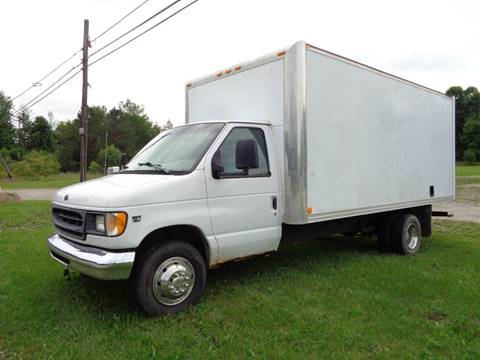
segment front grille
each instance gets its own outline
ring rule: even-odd
[[[54,207],[52,210],[53,222],[59,234],[63,235],[77,239],[84,240],[85,238],[85,221],[87,212],[85,211],[66,208]]]

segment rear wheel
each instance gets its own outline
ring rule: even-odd
[[[153,316],[165,314],[172,314],[183,310],[197,302],[204,290],[206,281],[206,264],[200,253],[190,244],[183,242],[168,242],[152,248],[145,253],[137,269],[135,286],[138,299],[140,304],[147,313]]]
[[[398,215],[393,221],[390,232],[390,242],[392,250],[398,253],[406,255],[413,255],[417,253],[421,244],[421,226],[417,216],[410,214],[406,214],[402,215]]]

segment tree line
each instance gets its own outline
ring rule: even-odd
[[[63,121],[56,125],[42,116],[31,117],[29,113],[24,111],[17,115],[15,120],[11,115],[13,109],[11,99],[0,91],[0,152],[10,163],[23,161],[29,152],[43,152],[55,157],[58,162],[61,172],[78,171],[80,155],[79,113],[74,119]],[[131,157],[152,138],[162,131],[173,126],[169,119],[164,126],[159,126],[150,120],[143,107],[127,99],[127,100],[108,110],[105,106],[91,106],[88,110],[88,156],[89,168],[97,172],[103,171],[104,165],[111,166],[118,165],[120,155],[124,153]]]
[[[445,92],[449,96],[455,97],[456,108],[455,109],[456,120],[455,127],[455,139],[456,159],[472,163],[480,160],[480,93],[476,87],[468,87],[465,89],[459,86],[452,86]]]

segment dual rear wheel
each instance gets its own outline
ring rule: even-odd
[[[399,214],[394,217],[388,218],[377,228],[377,235],[379,246],[383,251],[393,251],[400,254],[407,255],[413,255],[417,253],[421,244],[421,234],[422,234],[420,222],[416,216],[412,214]]]

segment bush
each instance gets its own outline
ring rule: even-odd
[[[467,149],[464,153],[464,161],[468,163],[468,164],[472,164],[476,162],[478,160],[477,153],[474,149]]]
[[[89,171],[92,173],[99,174],[104,173],[104,171],[103,166],[98,163],[99,162],[93,161],[92,161],[89,166]]]
[[[120,161],[120,158],[122,153],[115,145],[111,144],[107,146],[107,159],[106,164],[107,168],[113,166],[118,166]],[[97,163],[102,164],[104,164],[105,160],[105,149],[101,149],[98,154],[97,159]]]
[[[58,161],[54,155],[43,151],[33,151],[28,153],[24,156],[23,160],[17,162],[13,164],[12,169],[13,174],[18,177],[27,178],[35,178],[44,177],[56,174],[60,172],[60,165]]]

